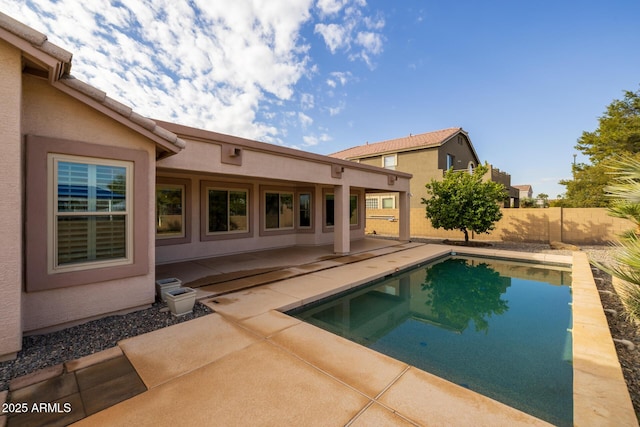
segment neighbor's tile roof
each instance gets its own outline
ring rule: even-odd
[[[178,151],[185,147],[185,142],[175,134],[159,126],[152,120],[136,113],[129,107],[107,96],[106,93],[92,86],[77,79],[70,74],[72,57],[71,53],[47,40],[47,36],[1,12],[0,13],[0,30],[4,30],[24,42],[23,46],[34,53],[41,52],[37,55],[43,58],[52,58],[54,61],[48,60],[45,63],[53,74],[50,78],[52,82],[59,82],[71,90],[86,96],[123,117],[130,122],[142,127],[164,142],[174,146],[173,150]]]
[[[436,146],[440,145],[459,132],[465,132],[460,128],[449,128],[420,134],[374,143],[370,143],[346,149],[329,155],[331,157],[343,159],[349,159],[365,157],[384,153],[405,151],[430,146]]]
[[[531,185],[515,185],[511,186],[521,191],[528,191],[532,188]]]

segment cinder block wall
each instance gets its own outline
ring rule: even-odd
[[[548,243],[554,241],[577,244],[601,244],[616,241],[621,233],[633,228],[633,223],[628,220],[609,216],[606,208],[534,208],[522,209],[502,209],[503,217],[496,225],[495,229],[490,234],[480,234],[470,233],[470,239],[488,241],[503,241]],[[449,231],[434,228],[426,217],[424,208],[411,208],[411,237],[446,239],[464,239],[461,231]],[[398,235],[398,209],[368,209],[366,213],[366,232],[394,236]],[[396,220],[390,221],[390,217]]]

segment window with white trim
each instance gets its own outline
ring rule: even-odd
[[[244,189],[230,189],[206,187],[207,207],[207,234],[243,233],[248,231],[248,191]]]
[[[397,163],[397,155],[395,154],[391,154],[393,155],[389,155],[383,156],[383,164],[382,166],[387,169],[394,170],[396,169]]]
[[[294,225],[294,207],[293,203],[294,197],[292,192],[273,192],[269,191],[264,193],[265,195],[265,228],[269,230],[280,229],[292,229]]]
[[[395,198],[393,197],[383,197],[382,200],[382,208],[385,209],[394,209],[395,207]]]
[[[156,238],[163,239],[181,237],[185,237],[185,185],[160,183],[156,185]]]
[[[49,168],[51,172],[50,209],[52,216],[48,228],[50,249],[49,272],[71,271],[104,266],[124,265],[132,263],[132,234],[133,226],[132,203],[134,199],[132,182],[133,162],[112,160],[57,154],[48,154]]]

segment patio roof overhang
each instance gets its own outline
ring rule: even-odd
[[[408,191],[411,174],[329,157],[322,155],[276,145],[157,120],[158,124],[188,141],[188,149],[179,155],[165,159],[158,164],[158,168],[187,172],[212,173],[232,176],[239,175],[250,178],[265,178],[290,182],[311,183],[330,185],[341,185],[346,181],[351,186],[373,191],[395,192]]]

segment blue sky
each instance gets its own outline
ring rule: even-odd
[[[566,190],[557,181],[570,177],[575,143],[583,131],[593,131],[607,105],[626,91],[640,89],[640,0],[483,1],[366,0],[135,0],[106,1],[96,0],[0,0],[0,11],[48,35],[50,41],[74,53],[72,73],[146,116],[324,154],[358,145],[451,127],[463,127],[468,133],[480,158],[511,174],[513,184],[531,184],[535,194],[544,193],[554,197]]]

